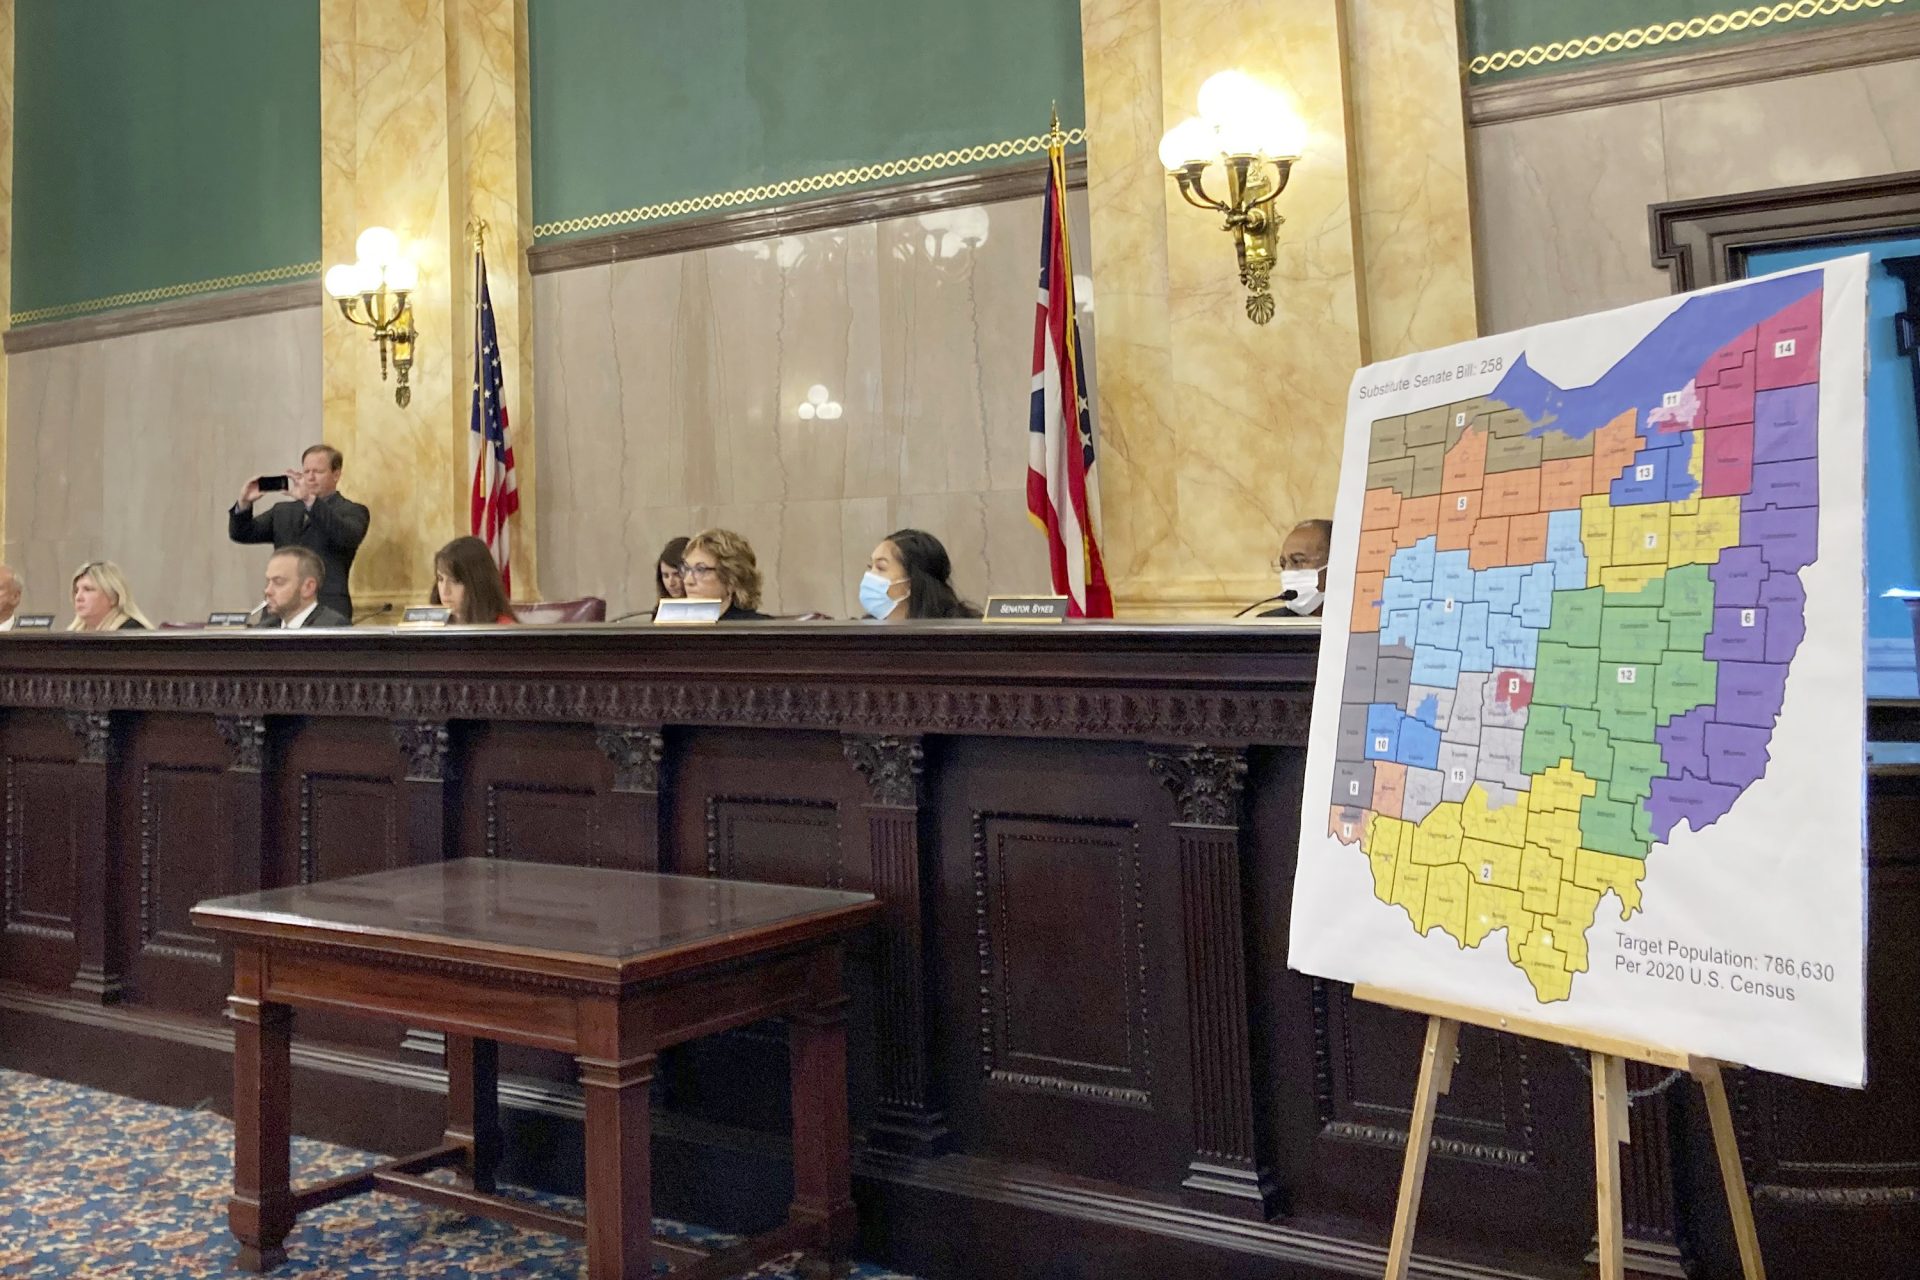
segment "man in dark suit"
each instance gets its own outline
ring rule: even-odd
[[[319,556],[305,547],[293,546],[276,552],[269,559],[265,573],[264,612],[254,626],[261,628],[307,629],[347,627],[351,624],[349,618],[319,602],[317,598],[325,577],[325,567]]]
[[[344,455],[329,445],[315,445],[303,452],[300,469],[286,472],[290,499],[257,515],[251,509],[262,493],[257,480],[250,480],[230,513],[229,536],[233,542],[245,544],[270,543],[278,550],[297,545],[316,553],[324,567],[319,601],[350,621],[353,615],[348,581],[353,560],[368,530],[369,509],[337,493]]]

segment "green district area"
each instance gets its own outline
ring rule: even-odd
[[[1713,587],[1707,565],[1691,565],[1673,570],[1630,593],[1597,587],[1553,593],[1550,625],[1539,634],[1535,690],[1522,743],[1521,772],[1537,776],[1564,760],[1596,783],[1596,794],[1581,801],[1579,824],[1583,848],[1644,859],[1652,843],[1650,817],[1644,808],[1654,780],[1667,772],[1654,731],[1675,716],[1715,700],[1717,665],[1703,658],[1704,639],[1712,625]]]

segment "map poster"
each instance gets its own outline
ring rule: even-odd
[[[1363,369],[1352,383],[1306,776],[1288,963],[1301,970],[1839,1085],[1864,1084],[1864,439],[1867,258],[1863,256],[1414,355]]]

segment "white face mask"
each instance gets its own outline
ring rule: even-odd
[[[1310,615],[1324,601],[1324,594],[1319,587],[1319,580],[1322,568],[1308,569],[1286,569],[1281,572],[1280,577],[1283,593],[1292,592],[1294,597],[1284,602],[1291,611],[1302,616]]]

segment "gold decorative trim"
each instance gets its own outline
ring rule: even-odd
[[[9,326],[27,324],[80,314],[84,312],[143,304],[240,287],[264,284],[318,275],[322,264],[316,261],[198,281],[189,282],[12,313],[8,319]]]
[[[832,191],[904,175],[931,173],[988,160],[1007,159],[1044,152],[1054,135],[1041,134],[857,167],[808,177],[599,214],[537,224],[531,229],[535,239],[642,223],[800,195]],[[1064,145],[1084,144],[1087,134],[1083,128],[1073,128],[1059,135]]]
[[[1468,64],[1470,74],[1480,75],[1662,45],[1807,19],[1903,4],[1906,0],[1782,0],[1724,13],[1648,25],[1642,27],[1475,56]]]

